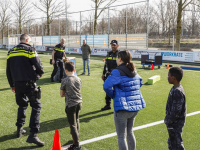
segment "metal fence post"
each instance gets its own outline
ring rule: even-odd
[[[173,52],[174,50],[174,32],[173,34]]]
[[[127,8],[126,10],[126,17],[125,15],[126,19],[126,22],[125,20],[126,26],[125,25],[126,30],[125,28],[126,36],[126,50],[127,48]]]
[[[65,0],[65,4],[66,16],[66,37],[67,35],[67,0]]]
[[[59,25],[59,40],[60,38],[60,17],[58,17]]]
[[[81,23],[82,25],[81,20],[81,10],[80,13],[80,48],[81,46]]]
[[[50,47],[51,45],[51,24],[49,24],[50,26]]]
[[[9,33],[9,24],[7,25],[8,27],[8,51],[10,49],[9,38],[10,38]]]
[[[94,48],[94,18],[93,21],[93,25],[92,23],[93,29],[93,50]]]
[[[109,6],[108,8],[108,41],[107,45],[108,43],[108,49],[109,47],[109,41],[110,29],[110,17]]]
[[[149,0],[147,0],[147,37],[146,41],[147,51],[148,49],[148,32],[150,31],[148,31],[149,17]]]
[[[42,47],[43,45],[43,17],[42,19]]]

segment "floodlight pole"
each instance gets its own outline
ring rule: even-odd
[[[149,28],[148,30],[149,18],[149,0],[147,0],[147,34],[146,39],[147,37],[146,41],[146,45],[148,51],[148,36]]]

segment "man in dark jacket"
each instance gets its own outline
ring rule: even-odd
[[[17,136],[18,138],[22,136],[22,134],[24,134],[27,132],[21,127],[24,125],[26,116],[26,110],[28,106],[28,101],[29,102],[32,109],[29,126],[30,128],[30,134],[26,142],[30,143],[34,143],[38,145],[39,146],[44,146],[44,142],[40,141],[40,140],[37,136],[37,131],[38,133],[40,127],[39,123],[41,107],[40,97],[41,95],[40,91],[41,92],[40,88],[37,88],[36,81],[41,77],[44,72],[43,67],[37,54],[37,53],[34,48],[32,48],[30,44],[31,42],[31,38],[30,36],[26,34],[22,34],[20,37],[20,44],[11,49],[8,53],[7,58],[7,67],[6,72],[8,81],[10,85],[11,89],[15,94],[16,100],[17,105],[19,106],[18,110],[16,126],[17,126]],[[27,100],[27,96],[29,100],[30,101]]]
[[[51,75],[51,82],[54,82],[54,79],[53,78],[56,74],[58,70],[58,67],[60,67],[60,78],[59,82],[61,82],[62,76],[63,78],[64,68],[63,58],[64,56],[66,60],[67,58],[65,52],[65,48],[64,43],[65,45],[65,39],[62,38],[60,41],[60,43],[56,45],[52,53],[52,63],[54,67],[54,69]]]
[[[90,47],[86,42],[86,40],[83,40],[83,45],[81,47],[82,52],[83,66],[83,73],[80,75],[85,75],[86,71],[86,63],[85,62],[87,61],[88,75],[89,77],[90,75],[90,67],[89,62],[90,64],[89,60],[90,62],[90,56],[91,52],[92,52]]]
[[[112,40],[110,44],[111,44],[112,51],[109,51],[107,54],[105,63],[103,72],[102,77],[101,77],[104,82],[110,74],[112,70],[116,68],[117,66],[116,59],[118,52],[118,46],[119,48],[118,41],[116,40]],[[105,101],[106,99],[106,105],[102,108],[101,109],[102,111],[111,109],[111,99],[106,93]]]

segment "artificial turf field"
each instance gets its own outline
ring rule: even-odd
[[[62,146],[72,143],[72,139],[70,134],[70,130],[65,113],[65,99],[60,97],[60,83],[55,82],[51,83],[50,78],[53,68],[53,66],[49,64],[49,60],[51,57],[51,53],[38,54],[44,66],[45,73],[41,79],[37,82],[42,88],[42,96],[41,101],[42,105],[40,123],[40,131],[38,135],[41,140],[45,142],[45,147],[38,147],[33,144],[26,143],[26,140],[29,134],[29,122],[31,109],[30,105],[27,110],[27,115],[26,122],[24,126],[28,133],[17,140],[16,135],[16,128],[15,124],[17,116],[17,109],[18,107],[15,101],[15,95],[11,91],[6,76],[6,60],[7,50],[1,50],[0,51],[0,130],[0,150],[18,150],[37,149],[46,150],[52,147],[55,129],[59,129],[60,141]],[[103,57],[92,56],[90,60],[91,76],[79,76],[82,81],[82,87],[81,91],[83,100],[83,106],[80,115],[80,141],[84,141],[115,132],[113,113],[114,109],[106,111],[99,111],[105,104],[105,93],[103,90],[101,77],[104,63],[102,61]],[[168,95],[172,86],[167,82],[168,71],[163,64],[160,69],[155,68],[153,71],[148,68],[142,69],[142,67],[139,60],[133,60],[139,74],[143,79],[143,85],[141,88],[142,94],[146,103],[147,107],[140,111],[136,118],[134,126],[135,127],[158,121],[163,120],[165,116],[165,108]],[[164,123],[161,124],[134,131],[137,143],[136,148],[138,150],[167,150],[167,143],[168,135],[166,127]],[[195,112],[200,110],[199,86],[200,80],[200,71],[188,71],[184,70],[184,75],[182,81],[186,96],[187,108],[187,113]],[[200,114],[187,117],[185,125],[183,129],[183,137],[184,145],[186,150],[200,150],[200,145],[199,141],[200,137]],[[82,150],[118,150],[117,136],[112,137],[82,145]],[[66,55],[70,57],[76,57],[76,70],[78,75],[82,73],[82,59],[80,55]],[[161,80],[152,85],[147,85],[147,79],[155,75],[161,75]],[[179,66],[184,64],[172,64],[175,66]]]

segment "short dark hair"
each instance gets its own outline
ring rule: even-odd
[[[171,76],[174,76],[178,82],[180,82],[183,76],[183,70],[179,67],[173,67],[169,69],[169,74],[170,72]]]
[[[75,68],[74,66],[74,62],[70,61],[66,61],[65,64],[65,69],[69,71],[69,72],[73,72]]]
[[[22,34],[20,37],[20,41],[23,41],[30,37],[28,34]]]

